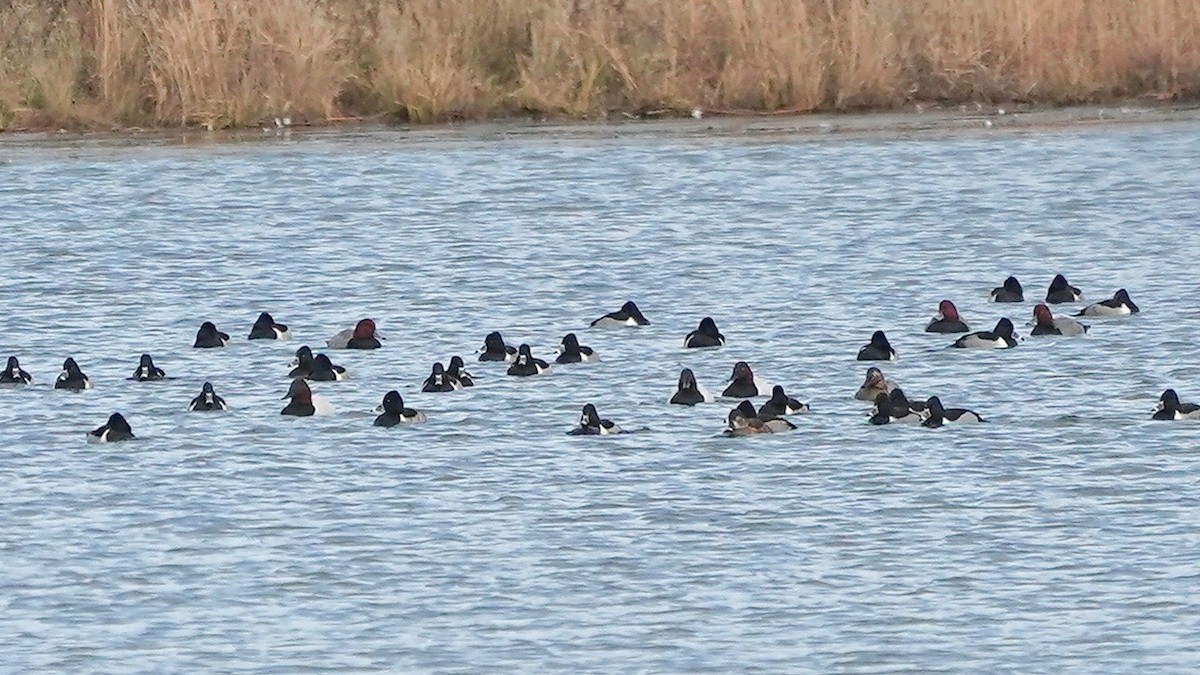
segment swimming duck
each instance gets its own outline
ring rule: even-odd
[[[894,384],[887,380],[881,370],[875,367],[871,367],[867,369],[864,381],[856,393],[854,398],[861,401],[870,402],[874,402],[880,393],[888,394],[895,388]]]
[[[669,404],[692,406],[702,403],[712,403],[715,399],[709,392],[699,385],[691,369],[685,368],[681,371],[675,391],[669,400]]]
[[[424,422],[428,419],[425,414],[415,409],[407,408],[400,394],[393,390],[386,393],[381,404],[383,412],[374,421],[374,426],[383,427],[391,427],[401,424],[410,424]]]
[[[79,391],[93,388],[93,384],[90,379],[82,372],[73,358],[67,358],[64,362],[62,371],[56,380],[54,387],[56,389]]]
[[[212,322],[204,321],[198,330],[193,347],[196,348],[211,348],[224,347],[229,340],[229,335],[218,330]]]
[[[556,363],[561,364],[587,362],[592,362],[600,360],[598,356],[590,346],[580,345],[574,333],[568,333],[562,339]]]
[[[725,338],[718,330],[714,320],[710,317],[704,317],[700,322],[698,328],[690,333],[685,337],[684,344],[684,348],[711,348],[720,347],[725,344]]]
[[[642,314],[633,301],[626,301],[618,311],[608,313],[590,323],[591,327],[639,327],[651,324]]]
[[[313,359],[311,368],[304,378],[311,381],[340,381],[348,378],[348,374],[345,368],[338,365],[334,365],[329,357],[322,353],[318,353]]]
[[[734,364],[729,384],[722,393],[722,397],[733,398],[749,398],[766,395],[768,385],[755,375],[748,364],[742,360]]]
[[[962,321],[955,305],[950,300],[942,300],[939,304],[939,309],[937,314],[925,330],[926,332],[939,333],[964,333],[969,331],[968,325]]]
[[[463,359],[459,356],[455,355],[450,359],[449,364],[446,369],[446,375],[456,380],[464,387],[474,387],[473,376],[465,370],[465,365]]]
[[[959,338],[952,346],[958,348],[970,348],[999,349],[1015,347],[1017,342],[1012,322],[1006,318],[1001,318],[992,331],[982,331],[969,334]]]
[[[507,369],[507,374],[513,376],[534,376],[549,371],[550,367],[548,363],[532,356],[530,348],[527,344],[523,344],[519,347],[516,361]]]
[[[143,354],[140,358],[139,366],[135,370],[129,380],[140,381],[149,381],[165,379],[165,372],[154,364],[152,358],[149,354]]]
[[[1057,304],[1075,302],[1082,300],[1083,296],[1079,289],[1069,284],[1064,276],[1060,274],[1054,277],[1048,289],[1045,302],[1049,304]]]
[[[857,357],[858,361],[879,360],[895,360],[897,355],[883,331],[875,331],[872,335],[870,342],[859,350]]]
[[[811,407],[794,398],[789,397],[782,386],[776,384],[772,390],[771,398],[758,409],[758,417],[765,420],[785,415],[790,415],[809,412]]]
[[[7,387],[18,387],[32,383],[32,376],[21,368],[18,359],[14,356],[8,357],[6,367],[0,374],[0,386]]]
[[[276,323],[270,313],[264,312],[259,315],[248,337],[249,340],[285,340],[291,337],[290,331],[286,325]]]
[[[119,413],[113,413],[105,424],[87,434],[88,443],[102,443],[127,441],[135,438],[130,426],[123,416]]]
[[[303,379],[292,379],[288,392],[283,398],[290,399],[289,404],[281,411],[280,415],[301,417],[310,416],[323,416],[332,415],[334,411],[330,402],[322,396],[313,394],[307,382]]]
[[[797,428],[791,422],[779,417],[766,420],[760,419],[750,401],[743,401],[738,407],[730,411],[727,418],[728,423],[724,434],[730,436],[742,436],[791,431]]]
[[[920,411],[914,408],[913,403],[909,401],[901,389],[895,387],[890,394],[878,394],[875,400],[870,423],[876,425],[882,425],[892,423],[919,423],[923,420]],[[925,408],[922,403],[919,408]]]
[[[484,347],[479,357],[479,361],[493,361],[512,362],[516,360],[517,356],[517,349],[505,344],[500,332],[491,332],[485,338]]]
[[[979,414],[967,409],[957,408],[946,409],[938,396],[933,396],[926,401],[924,418],[922,422],[923,426],[934,428],[942,426],[947,423],[980,423],[985,421]]]
[[[583,407],[579,425],[567,433],[571,435],[606,435],[624,433],[622,429],[610,420],[600,418],[594,405],[589,403]]]
[[[1134,304],[1126,290],[1122,288],[1115,293],[1113,298],[1089,305],[1075,316],[1126,316],[1140,312],[1138,306]]]
[[[221,411],[227,409],[227,405],[223,398],[215,394],[213,386],[210,382],[204,382],[201,393],[192,400],[189,405],[189,411]]]
[[[448,376],[440,362],[435,362],[432,367],[431,374],[423,382],[421,391],[426,393],[441,392],[448,392],[462,389],[462,385],[455,379]]]
[[[327,346],[331,349],[375,350],[381,347],[380,337],[377,333],[376,323],[372,319],[366,318],[359,321],[353,329],[343,330],[327,340]]]
[[[1187,419],[1200,417],[1200,405],[1192,403],[1182,403],[1174,389],[1168,389],[1163,392],[1153,412],[1152,419],[1158,421]]]
[[[288,377],[293,378],[307,378],[312,371],[315,364],[315,359],[312,350],[306,345],[302,345],[295,353],[295,358],[293,364],[296,366],[289,372]]]
[[[1017,303],[1024,302],[1023,289],[1020,283],[1015,276],[1007,277],[1002,286],[994,288],[989,295],[989,300],[998,303]]]
[[[1047,305],[1038,303],[1034,308],[1033,313],[1036,324],[1031,331],[1031,335],[1053,335],[1072,336],[1083,335],[1088,331],[1088,327],[1072,319],[1065,317],[1054,317]]]

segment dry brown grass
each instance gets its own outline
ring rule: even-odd
[[[1189,98],[1200,96],[1200,0],[271,0],[0,0],[0,128],[28,125],[177,125],[246,126],[283,116],[314,124],[351,115],[421,122],[529,113],[578,117],[657,110],[767,112],[888,108],[915,101],[968,102],[1024,101],[1057,104],[1136,97]]]

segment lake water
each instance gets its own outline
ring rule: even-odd
[[[1198,401],[1196,253],[1200,248],[1200,115],[1184,114],[1152,122],[817,133],[753,133],[695,122],[625,127],[314,132],[215,143],[193,139],[0,138],[0,211],[5,273],[0,280],[0,357],[17,354],[37,386],[0,392],[0,635],[0,669],[13,672],[816,671],[1187,671],[1200,662],[1200,426],[1148,421],[1164,387]],[[988,305],[988,290],[1015,273],[1035,301],[1058,271],[1096,301],[1125,286],[1144,312],[1127,320],[1096,319],[1085,338],[1031,338],[1012,351],[963,353],[922,330],[942,297],[954,300],[974,330],[1009,315],[1025,336],[1033,305]],[[792,434],[734,439],[720,437],[730,402],[687,409],[664,404],[683,365],[716,391],[740,359],[813,406]],[[866,366],[853,358],[874,329],[886,329],[901,359],[882,368],[910,394],[977,410],[992,423],[962,428],[871,427],[854,395]],[[290,356],[368,315],[388,338],[382,351],[331,353],[354,379],[313,385],[340,411],[334,418],[281,418]],[[604,360],[521,381],[472,356],[491,329],[548,357],[563,334],[575,330]],[[418,393],[431,363],[464,354],[480,385],[451,395]],[[393,387],[430,417],[425,426],[374,429],[370,409]],[[585,402],[637,434],[602,438],[566,437]],[[588,330],[588,321],[634,298],[653,324],[643,330]],[[683,351],[680,340],[705,314],[715,317],[729,344],[718,351]],[[122,410],[140,439],[130,444],[88,445],[83,434]],[[253,319],[264,309],[294,329],[292,342],[246,342]],[[49,388],[71,354],[97,387],[77,395]],[[184,412],[206,378],[233,407],[225,415]],[[204,319],[235,337],[223,351],[189,348]],[[142,384],[125,381],[145,351],[176,380]]]

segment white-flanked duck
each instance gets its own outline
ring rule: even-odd
[[[145,382],[166,379],[166,373],[155,365],[150,354],[142,354],[139,361],[139,365],[128,379],[134,381]]]
[[[456,380],[464,387],[474,387],[474,382],[473,377],[465,368],[465,364],[463,360],[459,355],[452,356],[446,369],[446,375]]]
[[[1140,312],[1139,308],[1131,299],[1125,288],[1117,291],[1112,298],[1091,304],[1079,312],[1076,316],[1128,316]]]
[[[382,413],[376,417],[373,424],[380,427],[391,427],[402,424],[412,424],[424,422],[428,419],[423,412],[406,407],[403,399],[397,391],[393,390],[386,393],[381,403]]]
[[[224,347],[230,339],[228,334],[219,331],[213,323],[209,321],[204,321],[198,330],[193,346],[195,348],[215,348]]]
[[[421,391],[425,393],[449,392],[463,389],[462,384],[456,379],[449,376],[440,362],[435,362],[432,367],[430,375],[423,381]]]
[[[993,302],[1002,303],[1019,303],[1024,302],[1023,288],[1018,280],[1015,276],[1008,276],[1001,286],[993,289],[989,295],[989,300]]]
[[[479,356],[479,361],[484,362],[496,361],[499,362],[514,362],[517,357],[517,349],[506,344],[500,332],[492,332],[485,337],[484,346]]]
[[[545,361],[532,356],[530,348],[528,344],[521,344],[519,348],[516,360],[507,370],[507,374],[511,376],[519,376],[523,377],[540,375],[550,370],[549,364]]]
[[[945,408],[939,397],[933,396],[926,401],[922,424],[927,427],[936,428],[948,423],[980,423],[986,421],[977,413],[968,409],[958,408]]]
[[[80,391],[93,388],[93,384],[89,377],[82,372],[76,361],[72,358],[68,357],[64,362],[62,371],[55,382],[54,388],[59,389],[73,391]]]
[[[809,405],[787,395],[783,386],[775,385],[772,389],[771,398],[758,409],[758,416],[763,419],[770,419],[775,417],[805,413],[810,411]]]
[[[1057,304],[1077,302],[1083,299],[1083,295],[1079,289],[1069,284],[1066,278],[1062,275],[1058,274],[1053,279],[1048,289],[1045,302],[1049,304]]]
[[[33,377],[21,368],[18,358],[15,356],[10,356],[7,360],[6,366],[0,374],[0,387],[9,388],[19,387],[33,383]]]
[[[87,433],[87,442],[92,443],[107,443],[133,440],[135,437],[129,424],[120,413],[113,413],[105,424]]]
[[[981,331],[962,336],[951,345],[956,348],[995,349],[1001,349],[1015,347],[1017,343],[1014,327],[1011,321],[1006,318],[1001,318],[992,331]]]
[[[887,361],[896,360],[897,354],[890,344],[888,339],[883,331],[875,331],[872,335],[869,343],[860,348],[856,360],[863,361],[885,360]]]
[[[1170,388],[1163,392],[1158,403],[1153,411],[1152,420],[1161,421],[1200,418],[1200,404],[1181,402],[1175,390]]]
[[[577,337],[574,333],[568,333],[562,338],[560,346],[557,348],[559,353],[555,362],[559,364],[578,363],[599,361],[599,357],[591,347],[579,344]]]
[[[201,393],[192,400],[189,405],[189,411],[222,411],[227,409],[227,405],[223,398],[216,394],[212,384],[209,382],[203,382]]]
[[[276,323],[271,314],[266,312],[262,312],[254,324],[248,336],[248,340],[285,340],[291,337],[290,331],[286,325]]]
[[[716,399],[713,395],[698,383],[692,370],[684,367],[681,371],[676,388],[669,400],[669,404],[692,406],[702,403],[711,403]]]
[[[684,340],[684,348],[717,348],[725,345],[725,338],[718,330],[714,320],[710,317],[704,317],[700,322],[697,329],[687,334]]]
[[[636,304],[632,301],[626,301],[619,310],[606,314],[591,322],[590,327],[638,327],[651,324],[642,314]]]
[[[607,435],[624,433],[622,428],[610,420],[601,418],[594,405],[589,403],[583,407],[578,426],[569,431],[567,435]]]

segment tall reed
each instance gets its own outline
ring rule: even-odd
[[[594,118],[615,112],[701,109],[740,112],[794,112],[893,107],[915,101],[966,102],[1024,101],[1057,104],[1135,97],[1188,98],[1200,97],[1200,0],[271,0],[0,0],[0,126],[254,125],[281,115],[312,124],[351,116],[419,122],[524,114]]]

